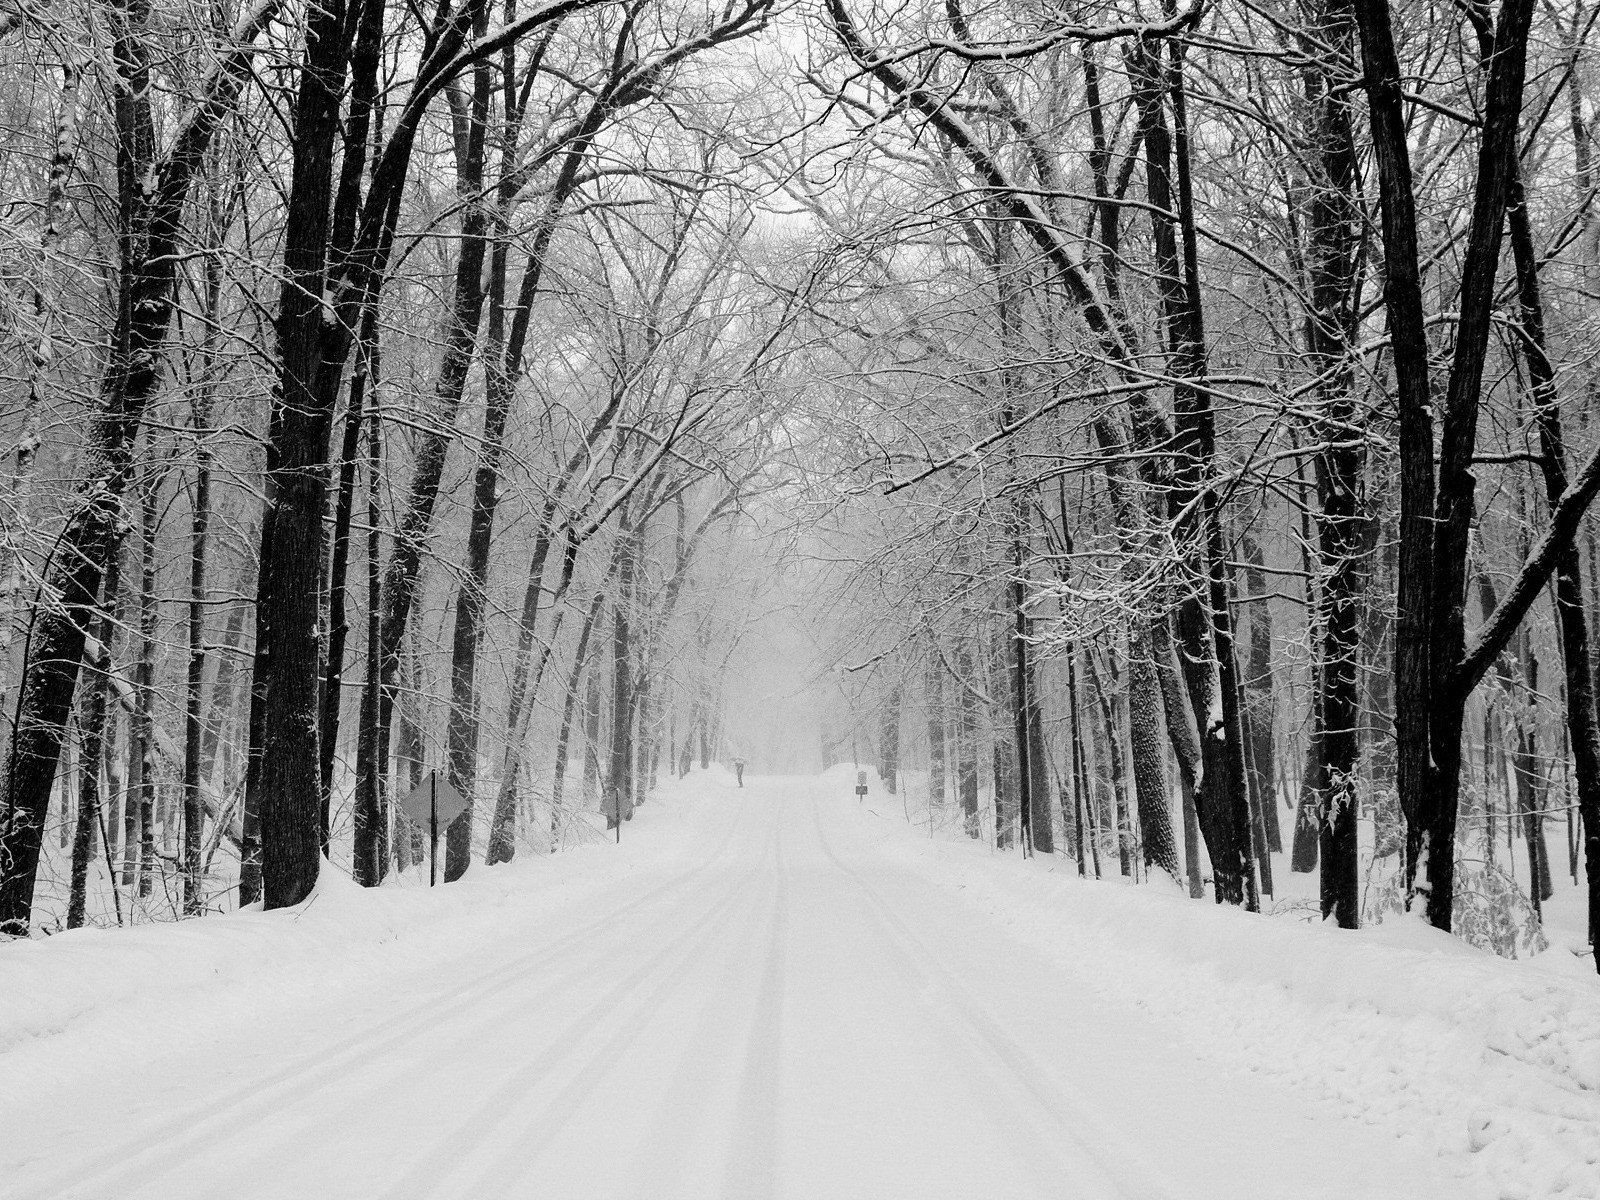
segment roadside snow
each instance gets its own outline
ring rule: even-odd
[[[0,1072],[10,1093],[45,1087],[59,1074],[114,1058],[160,1057],[170,1045],[195,1041],[301,1005],[311,1010],[348,991],[400,978],[417,959],[459,963],[464,978],[524,929],[579,924],[624,882],[670,878],[694,846],[684,824],[686,806],[651,804],[639,809],[620,845],[588,845],[557,856],[526,858],[492,870],[479,868],[452,885],[427,888],[425,870],[368,891],[325,863],[318,886],[298,908],[269,914],[255,908],[198,920],[120,928],[88,928],[0,943]]]
[[[1109,995],[1139,1005],[1204,1049],[1218,1070],[1259,1072],[1368,1122],[1424,1135],[1470,1180],[1486,1182],[1504,1200],[1600,1197],[1600,984],[1565,952],[1521,962],[1497,958],[1416,921],[1400,921],[1357,932],[1250,914],[1154,888],[1080,879],[1064,855],[1026,861],[965,840],[936,840],[906,824],[894,800],[875,785],[868,805],[839,803],[840,815],[906,867],[956,892],[1053,960],[1095,981]],[[841,786],[854,770],[833,769]]]

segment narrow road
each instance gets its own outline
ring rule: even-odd
[[[36,1157],[0,1184],[5,1197],[174,1198],[665,1200],[815,1200],[1287,1198],[1456,1196],[1415,1145],[1334,1117],[1248,1073],[1205,1065],[1150,1019],[1013,943],[995,922],[883,856],[863,822],[838,820],[845,799],[815,779],[753,779],[742,792],[723,787],[692,810],[702,848],[680,871],[642,881],[558,928],[529,929],[496,958],[416,965],[416,988],[345,997],[286,1036],[268,1012],[230,1048],[213,1047],[146,1087],[105,1063],[109,1099],[81,1138]]]

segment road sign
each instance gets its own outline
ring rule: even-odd
[[[469,808],[468,801],[434,770],[400,804],[406,814],[430,831],[430,887],[437,882],[437,850],[438,832],[441,825],[446,827]]]
[[[857,782],[855,793],[860,797],[865,797],[868,793],[867,780],[867,776],[865,771],[858,771]]]
[[[435,804],[437,807],[437,819],[441,827],[446,827],[468,808],[468,802],[436,771],[431,771],[415,789],[401,801],[401,808],[414,820],[426,827],[432,818]]]

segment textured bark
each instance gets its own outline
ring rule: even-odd
[[[81,764],[77,815],[73,838],[66,928],[82,927],[86,917],[87,883],[97,830],[104,828],[101,782],[101,768],[105,750],[105,736],[110,688],[109,671],[102,669],[91,675],[81,713],[79,755]],[[120,579],[117,559],[113,557],[108,565],[98,638],[108,657],[116,632],[115,608]],[[117,883],[107,846],[108,879],[115,899]]]
[[[624,521],[618,535],[623,544],[618,563],[616,593],[612,625],[612,691],[609,763],[605,784],[605,806],[608,828],[616,830],[620,840],[620,825],[631,818],[631,773],[633,766],[632,719],[633,715],[632,626],[637,547],[634,541],[635,533]]]
[[[215,256],[208,256],[205,266],[207,326],[201,354],[201,377],[192,399],[191,416],[196,458],[194,485],[191,495],[191,530],[187,662],[185,697],[185,735],[182,777],[183,828],[183,902],[185,914],[194,915],[205,910],[202,892],[205,806],[202,785],[204,766],[204,688],[206,668],[205,622],[211,498],[211,433],[221,276]],[[218,236],[222,222],[214,205],[211,222],[213,238]]]
[[[371,387],[372,348],[377,336],[377,316],[375,307],[368,309],[352,379],[344,419],[327,594],[328,651],[320,714],[320,772],[323,795],[323,844],[326,853],[328,813],[331,800],[341,718],[344,669],[348,636],[347,603],[349,562],[362,436],[366,429],[365,415],[367,394]]]
[[[1529,893],[1536,914],[1542,916],[1542,903],[1552,898],[1554,894],[1544,827],[1543,778],[1538,751],[1537,732],[1531,705],[1523,705],[1515,726],[1515,750],[1510,764],[1516,787],[1517,810],[1522,820],[1529,863]],[[1520,639],[1519,654],[1523,669],[1523,684],[1530,698],[1538,693],[1538,663],[1525,632]]]
[[[369,418],[366,456],[367,520],[366,568],[367,602],[366,654],[359,723],[353,822],[353,879],[360,885],[375,886],[385,874],[391,847],[385,831],[383,789],[388,746],[379,740],[379,718],[381,698],[381,623],[382,601],[380,490],[383,457],[380,417],[375,407]],[[396,819],[395,841],[400,870],[409,866],[410,835]],[[367,342],[365,372],[375,387],[379,360],[375,341]],[[405,735],[412,728],[402,721],[401,755],[413,751]],[[324,731],[328,732],[329,710],[324,709]],[[421,772],[421,762],[416,762],[413,773]]]
[[[1088,775],[1083,736],[1077,665],[1077,650],[1072,644],[1066,650],[1070,789],[1072,811],[1067,811],[1067,793],[1063,791],[1062,800],[1064,824],[1069,826],[1080,878],[1087,876],[1087,844],[1091,836],[1086,817],[1089,803],[1086,799]]]
[[[564,788],[571,735],[580,692],[580,682],[589,657],[591,636],[600,614],[606,593],[601,589],[596,592],[587,609],[576,645],[573,663],[569,673],[564,695],[562,717],[556,744],[552,789],[552,851],[558,843],[559,821],[563,812]]]
[[[1023,546],[1019,537],[1013,540],[1013,577],[1009,588],[1012,616],[1010,695],[1012,712],[1011,735],[1014,748],[1019,820],[1024,850],[1048,854],[1054,852],[1053,826],[1049,791],[1040,754],[1042,740],[1036,675],[1031,656],[1031,621],[1027,612],[1027,585],[1023,572]]]
[[[402,663],[402,684],[405,689],[398,705],[398,727],[396,743],[397,792],[408,793],[421,785],[426,776],[426,749],[417,709],[418,668],[415,653],[407,653]],[[395,862],[399,870],[406,870],[413,864],[425,861],[429,853],[425,831],[417,824],[397,816],[392,822]],[[375,774],[379,803],[382,799],[386,771]],[[404,771],[398,769],[404,763]]]
[[[1129,628],[1128,708],[1132,770],[1145,866],[1163,871],[1177,882],[1184,878],[1170,812],[1165,755],[1163,751],[1161,693],[1146,622],[1135,620]]]
[[[1328,793],[1327,778],[1320,727],[1320,717],[1314,710],[1312,719],[1313,727],[1307,740],[1301,776],[1295,823],[1291,846],[1291,870],[1296,873],[1308,873],[1317,870],[1320,859],[1322,832]]]
[[[604,784],[600,755],[603,709],[603,694],[598,663],[587,672],[584,705],[584,737],[585,749],[583,798],[584,804],[593,805],[600,799]]]
[[[887,792],[891,795],[896,794],[899,765],[899,754],[902,692],[897,684],[889,688],[882,716],[880,743],[880,774]]]
[[[994,844],[997,849],[1009,849],[1015,844],[1025,845],[1022,839],[1026,831],[1021,803],[1024,781],[1019,779],[1018,762],[1019,749],[1016,743],[1014,712],[1015,700],[1012,681],[1011,631],[1004,625],[997,627],[990,625],[987,631],[985,650],[985,683],[990,702],[989,710],[991,778],[993,788]]]
[[[946,802],[946,754],[943,691],[944,674],[937,652],[927,655],[924,678],[924,699],[929,768],[928,802],[930,806],[942,808]]]
[[[1115,667],[1111,667],[1112,690],[1108,690],[1102,683],[1100,670],[1096,663],[1096,651],[1091,647],[1084,660],[1092,706],[1100,719],[1100,734],[1111,776],[1111,785],[1114,799],[1113,818],[1119,864],[1119,873],[1124,876],[1132,876],[1132,848],[1133,834],[1127,809],[1124,756],[1116,704],[1111,691],[1116,689]]]
[[[197,435],[197,463],[192,505],[188,629],[188,657],[185,698],[185,746],[183,770],[183,901],[185,913],[193,916],[203,911],[202,849],[205,808],[201,791],[203,691],[206,656],[204,639],[208,534],[210,515],[210,458],[204,443],[210,426],[209,397],[204,384],[196,402],[194,417]]]
[[[1243,539],[1242,550],[1246,566],[1244,582],[1248,594],[1257,599],[1250,610],[1248,659],[1243,675],[1247,761],[1250,783],[1259,810],[1268,850],[1275,853],[1283,850],[1278,808],[1279,803],[1276,770],[1275,722],[1276,718],[1272,656],[1273,629],[1269,602],[1265,599],[1266,581],[1263,556],[1256,539],[1247,536]]]
[[[137,887],[139,897],[153,895],[156,864],[154,830],[158,799],[153,736],[154,664],[157,616],[156,542],[159,534],[158,496],[160,477],[154,467],[149,467],[140,483],[140,551],[141,577],[139,594],[138,647],[134,683],[134,706],[129,726],[130,798],[138,810],[139,856]]]
[[[1204,775],[1199,734],[1189,693],[1185,686],[1170,619],[1158,617],[1150,620],[1148,625],[1151,660],[1160,686],[1169,742],[1174,752],[1183,809],[1185,868],[1191,898],[1202,898],[1204,893],[1200,854],[1201,834],[1195,798]]]
[[[970,683],[973,667],[972,657],[967,637],[963,634],[957,644],[956,669],[960,677],[957,681],[959,696],[957,792],[963,816],[964,831],[970,839],[981,838],[981,825],[978,806],[979,778],[977,757],[979,730],[977,699],[972,693]]]
[[[1370,546],[1363,502],[1364,465],[1352,357],[1358,330],[1355,293],[1361,224],[1356,178],[1356,154],[1347,92],[1325,71],[1308,67],[1305,82],[1312,111],[1313,160],[1317,168],[1309,202],[1307,264],[1313,306],[1305,330],[1312,363],[1320,380],[1321,409],[1314,433],[1321,448],[1314,461],[1317,496],[1317,568],[1312,752],[1317,756],[1306,772],[1315,789],[1321,900],[1322,915],[1349,929],[1359,925],[1359,873],[1357,840],[1362,612]],[[1346,10],[1323,13],[1327,34],[1340,48],[1351,49],[1355,33]],[[1306,850],[1297,828],[1294,870],[1308,870]]]

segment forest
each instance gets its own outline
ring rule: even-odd
[[[910,0],[438,0],[0,0],[0,713],[0,931],[18,937],[302,904],[327,864],[370,888],[420,868],[430,847],[399,803],[436,771],[468,804],[440,839],[440,878],[619,837],[659,782],[776,746],[741,709],[752,675],[785,677],[789,767],[875,764],[888,792],[916,788],[927,824],[1070,869],[1354,930],[1406,913],[1509,958],[1545,949],[1545,904],[1576,892],[1579,951],[1600,965],[1600,524],[1600,183],[1595,2],[1534,0]]]

